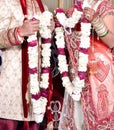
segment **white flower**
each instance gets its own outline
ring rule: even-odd
[[[68,71],[68,67],[66,59],[66,57],[62,55],[60,55],[58,56],[59,64],[58,62],[59,66],[59,69],[61,73],[66,72]]]
[[[56,26],[55,31],[57,34],[60,33],[64,33],[64,31],[62,27],[57,27]]]
[[[39,34],[43,37],[41,38],[51,38],[51,30],[47,28],[49,27],[45,27],[45,26],[41,28],[39,32],[41,33]]]
[[[80,46],[81,48],[85,48],[86,49],[90,47],[90,38],[85,36],[81,36],[81,40],[80,40],[81,42]]]
[[[39,91],[39,84],[37,83],[33,83],[35,84],[30,83],[31,87],[30,88],[31,94],[37,94]]]
[[[42,88],[47,89],[49,84],[48,82],[44,80],[45,81],[41,81],[40,86]]]
[[[65,14],[63,13],[57,13],[56,15],[57,19],[59,19],[60,24],[63,25],[64,25],[65,22],[67,18]]]
[[[76,19],[76,22],[78,22],[82,14],[82,12],[81,12],[76,9],[74,9],[74,11],[72,15],[72,17],[75,21]]]
[[[67,86],[65,85],[68,84],[70,81],[68,77],[62,77],[63,82],[63,86]]]
[[[79,11],[75,9],[71,17],[69,18],[68,19],[64,13],[57,13],[56,16],[60,23],[64,28],[73,28],[79,20],[81,16],[82,12]]]
[[[91,6],[88,2],[88,0],[84,0],[82,7],[84,9],[86,7],[90,7],[91,9]]]
[[[74,93],[70,96],[74,99],[72,100],[79,101],[81,97],[81,94],[79,93]]]
[[[82,35],[89,36],[90,36],[91,31],[90,33],[91,26],[91,23],[81,23],[81,29]]]
[[[53,14],[52,13],[48,11],[45,11],[40,15],[39,20],[41,21],[39,27],[40,25],[40,28],[44,27],[45,25],[45,27],[50,26],[50,18],[51,20],[53,18]]]
[[[72,18],[68,18],[65,22],[65,26],[63,27],[65,27],[68,28],[66,27],[73,28],[75,24],[75,20],[71,17]]]
[[[58,41],[62,39],[63,41],[64,37],[63,32],[58,32],[56,36],[55,37],[57,40]]]
[[[34,41],[32,40],[37,40],[37,33],[33,34],[35,35],[28,36],[30,37],[26,40],[29,42]]]
[[[33,109],[34,109],[33,113],[35,117],[35,121],[38,122],[39,122],[39,119],[41,122],[42,119],[38,117],[41,115],[43,115],[43,116],[40,117],[43,117],[45,115],[44,114],[46,110],[47,99],[43,97],[41,97],[37,100],[32,99],[33,105]]]
[[[47,89],[49,84],[48,81],[49,74],[48,73],[44,74],[46,73],[42,74],[41,79],[42,79],[40,83],[40,87],[43,88]]]
[[[80,80],[80,79],[77,75],[74,80],[72,82],[75,87],[75,90],[77,90],[77,92],[81,92],[83,87],[84,87],[85,83],[84,79],[82,80]],[[81,87],[80,88],[80,86],[81,86]]]
[[[64,48],[65,46],[65,44],[63,32],[56,32],[56,37],[55,35],[57,47],[60,48]],[[64,44],[61,44],[62,43]]]
[[[81,12],[76,9],[75,9],[71,17],[69,18],[68,19],[64,13],[57,13],[57,15],[56,16],[61,25],[63,26],[63,28],[62,30],[62,27],[56,27],[55,31],[56,33],[56,37],[55,35],[56,40],[56,44],[58,49],[62,49],[62,51],[64,51],[65,45],[64,32],[65,31],[68,34],[72,33],[71,32],[71,28],[75,27],[75,26],[79,21],[80,18],[82,14],[82,12]],[[85,79],[80,79],[77,74],[76,78],[75,78],[72,83],[67,75],[64,75],[62,78],[62,83],[65,88],[65,89],[70,95],[74,100],[79,101],[81,97],[82,88],[85,87]],[[82,34],[80,43],[80,47],[81,49],[85,49],[84,51],[90,47],[90,37],[89,39],[90,34],[91,24],[87,23],[81,23],[81,34]],[[79,53],[78,70],[85,73],[87,70],[88,58],[88,54],[85,53],[80,51]],[[59,68],[58,68],[61,74],[65,73],[63,72],[68,72],[68,66],[67,62],[66,57],[65,55],[60,53],[58,56],[58,64]],[[69,28],[70,31],[69,32],[65,29],[68,28]],[[86,5],[87,5],[87,3],[83,3]]]
[[[42,44],[42,52],[41,53],[43,57],[46,57],[43,59],[47,59],[48,56],[49,57],[51,56],[51,49],[50,51],[51,44],[47,43],[49,44]],[[49,60],[49,58],[48,59]]]
[[[30,86],[30,92],[33,94],[37,94],[39,91],[39,84],[37,74],[31,74],[30,77],[30,84],[31,88]]]
[[[64,86],[66,91],[67,91],[70,96],[72,96],[72,94],[74,90],[73,89],[73,85],[70,83],[69,83]]]
[[[36,72],[39,68],[38,67],[38,55],[39,57],[38,49],[38,45],[36,32],[35,34],[29,37],[28,40],[30,46],[28,48],[28,57],[29,61],[28,63],[31,70],[29,76],[30,74],[30,93],[35,95],[40,93],[41,88],[47,89],[49,85],[48,81],[49,79],[49,73],[42,73],[40,79],[41,77],[41,81],[39,83],[38,79],[39,81],[38,77],[41,75],[38,75],[38,72],[31,73],[32,69],[36,69]],[[51,12],[47,11],[45,11],[39,16],[35,16],[33,17],[40,20],[39,29],[41,30],[39,30],[41,37],[42,38],[46,39],[51,38],[51,30],[47,27],[50,26],[50,20],[51,20],[53,16]],[[31,101],[32,101],[33,108],[33,112],[35,120],[37,123],[42,122],[46,109],[47,102],[47,98],[41,96],[38,100],[32,97]],[[42,60],[41,67],[45,69],[45,68],[50,67],[50,61],[51,51],[50,49],[51,43],[42,43],[41,49],[41,53]]]
[[[88,55],[80,52],[79,55],[79,63],[78,70],[82,72],[86,72],[87,68],[88,60]]]

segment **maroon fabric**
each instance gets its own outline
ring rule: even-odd
[[[23,128],[24,122],[22,121],[17,121],[4,119],[0,119],[0,130],[23,130]],[[32,121],[30,122],[29,123],[29,130],[39,130],[39,125],[36,123]]]
[[[41,0],[37,0],[40,10],[42,13],[45,11],[44,7]]]
[[[28,53],[27,55],[28,47],[27,40],[24,40],[23,44],[22,45],[22,99],[23,105],[24,117],[27,118],[28,116],[28,110],[29,104],[27,102],[25,97],[26,97],[27,88],[28,82],[29,73],[28,58]],[[25,15],[29,14],[28,13],[26,0],[20,0],[20,3],[22,7],[23,13]],[[26,123],[27,125],[26,121],[24,127],[27,126]]]
[[[49,80],[48,93],[48,99],[47,97],[48,100],[46,112],[47,120],[47,124],[52,121],[52,114],[50,109],[47,109],[50,107],[50,103],[52,98],[53,91],[52,82],[52,73],[50,72],[49,76]]]
[[[51,105],[53,122],[53,128],[54,126],[53,130],[58,130],[59,121],[60,117],[60,112],[62,111],[62,107],[64,94],[64,87],[63,87],[60,74],[59,74],[55,77],[53,77],[53,91],[52,100],[51,101],[53,102]],[[55,105],[57,108],[57,110],[59,109],[59,105],[58,107],[59,104],[56,102],[59,102],[61,104],[60,111],[57,112],[57,111],[55,111],[54,112],[54,108],[54,102],[55,103],[57,105]],[[57,119],[58,117],[58,121]]]
[[[25,99],[26,95],[28,82],[28,74],[29,76],[28,72],[29,74],[28,63],[28,54],[26,53],[28,49],[28,45],[27,42],[24,42],[22,45],[22,97],[23,103],[24,117],[27,118],[28,116],[28,110],[29,104],[27,102],[26,97]]]
[[[26,12],[28,12],[27,8],[26,4],[27,6],[26,0],[20,0],[20,2],[22,6],[22,8],[24,15],[25,15],[29,14]]]

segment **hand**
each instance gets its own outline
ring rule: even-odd
[[[23,36],[21,37],[28,36],[32,35],[39,30],[39,21],[37,20],[25,20],[22,26],[20,28],[19,26],[20,31],[20,35]]]
[[[85,7],[83,11],[83,14],[86,19],[91,22],[93,21],[93,20],[97,15],[94,10],[94,9],[87,7]]]

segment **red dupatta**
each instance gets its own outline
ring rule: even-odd
[[[28,113],[29,105],[27,102],[26,98],[27,88],[29,81],[29,73],[28,58],[28,52],[27,54],[28,50],[27,37],[25,37],[24,43],[22,45],[22,98],[23,106],[24,118],[26,119],[28,117]],[[27,5],[26,0],[20,0],[21,5],[22,7],[23,13],[25,16],[25,20],[28,18],[26,17],[28,14]],[[48,104],[48,106],[51,99],[52,91],[52,87],[51,83],[52,85],[52,79],[51,74],[50,72],[49,82],[49,86],[48,95],[49,93],[48,102],[49,100]],[[39,6],[41,12],[43,13],[44,11],[44,7],[41,0],[37,0],[37,2]],[[24,123],[24,130],[28,130],[29,128],[28,123],[26,120]]]

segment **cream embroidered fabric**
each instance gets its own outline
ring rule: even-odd
[[[13,28],[17,26],[22,25],[24,16],[23,15],[19,1],[20,0],[0,0],[0,42],[0,47],[4,49],[2,57],[3,57],[3,67],[2,71],[0,75],[0,118],[10,119],[19,120],[23,120],[23,113],[22,100],[21,81],[21,58],[21,45],[10,47],[11,46],[6,38],[7,36],[6,30],[9,28]],[[32,5],[31,0],[27,0],[30,17],[33,16],[33,15],[35,11],[37,12],[39,11],[38,8],[34,10]],[[32,113],[30,109],[28,120],[34,120],[33,116],[32,118]],[[34,0],[36,8],[38,6],[35,0]]]

